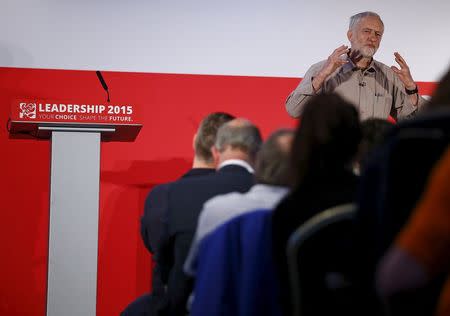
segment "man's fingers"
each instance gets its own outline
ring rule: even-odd
[[[401,68],[407,68],[408,66],[406,62],[402,56],[397,52],[395,52],[394,55],[395,57],[395,61],[401,66],[403,67]]]
[[[406,63],[404,59],[398,52],[394,52],[394,56],[403,62]]]
[[[337,48],[333,51],[332,55],[335,55],[339,56],[347,52],[348,51],[348,47],[349,46],[343,45]]]
[[[401,68],[404,68],[405,64],[400,60],[401,59],[395,58],[395,60],[399,65]]]
[[[395,59],[395,60],[399,65],[402,70],[407,71],[409,72],[409,68],[407,64],[398,59]]]
[[[394,72],[398,74],[401,73],[401,70],[399,69],[395,66],[391,66],[391,68]]]
[[[358,51],[357,50],[353,56],[352,57],[352,61],[353,59],[355,63],[359,62],[363,57],[363,55]]]

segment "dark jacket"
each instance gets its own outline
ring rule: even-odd
[[[176,181],[156,186],[151,190],[146,199],[144,209],[144,213],[141,219],[141,236],[145,246],[152,255],[154,260],[157,263],[152,270],[152,293],[147,305],[144,306],[145,309],[149,308],[150,315],[163,315],[164,311],[167,307],[167,295],[161,277],[160,268],[157,262],[159,242],[163,224],[163,218],[167,217],[168,197],[169,188],[176,183],[183,180],[215,173],[215,169],[209,168],[193,168]]]
[[[192,290],[192,281],[183,272],[183,265],[188,253],[197,225],[197,220],[204,203],[211,198],[217,195],[237,191],[246,193],[254,183],[253,175],[244,168],[237,165],[226,165],[213,174],[189,179],[183,179],[171,185],[168,191],[167,221],[165,222],[160,242],[160,254],[157,259],[161,270],[162,281],[168,285],[169,309],[169,315],[184,315],[186,310],[186,302]]]

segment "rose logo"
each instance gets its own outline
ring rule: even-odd
[[[28,118],[35,119],[36,117],[36,103],[20,103],[20,110],[19,117],[22,118]]]

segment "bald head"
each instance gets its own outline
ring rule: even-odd
[[[252,124],[248,119],[242,118],[236,118],[228,122],[228,126],[233,127],[238,127],[253,126],[253,122]]]
[[[233,150],[241,152],[248,156],[250,160],[253,160],[261,145],[262,141],[261,135],[259,129],[252,123],[248,120],[243,118],[236,118],[226,123],[219,128],[215,144],[215,147],[220,154],[228,150]]]

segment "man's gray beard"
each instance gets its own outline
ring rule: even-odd
[[[360,51],[362,56],[365,58],[372,58],[374,55],[377,49],[365,46],[363,47],[362,47]]]

